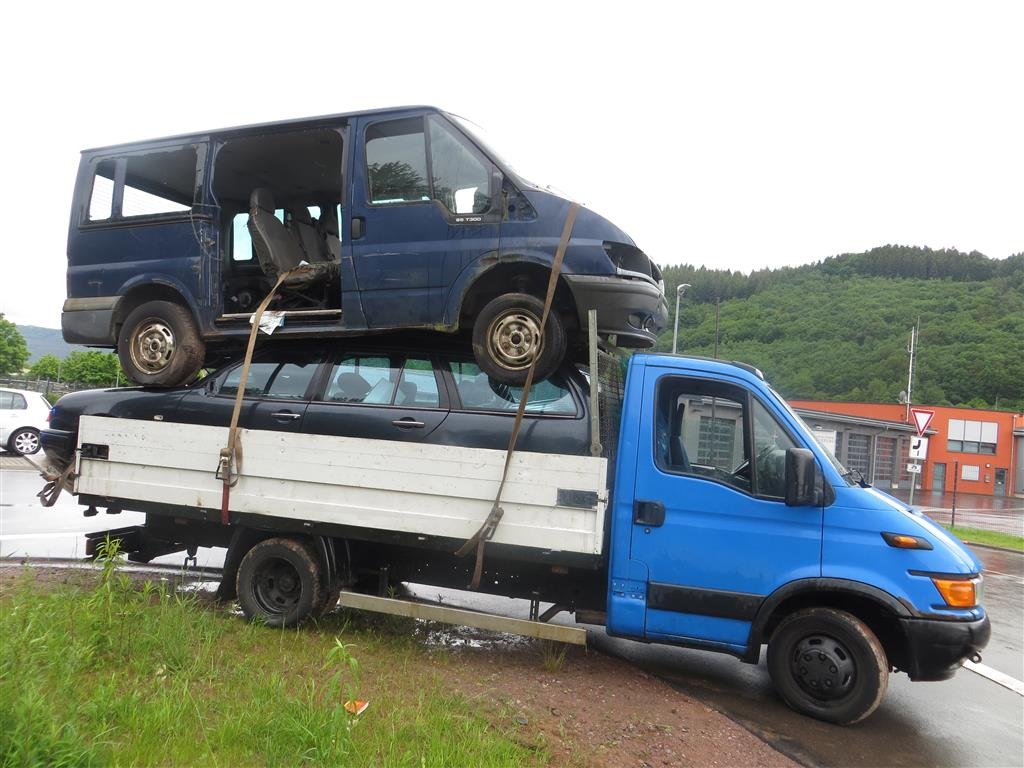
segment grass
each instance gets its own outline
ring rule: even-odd
[[[300,630],[278,630],[259,626],[148,582],[139,587],[116,570],[114,557],[108,559],[95,587],[62,586],[43,590],[29,574],[0,604],[0,766],[233,765],[513,766],[546,764],[549,755],[541,742],[494,705],[476,703],[446,690],[443,677],[447,654],[424,649],[406,635],[393,635],[368,625],[354,627],[339,615]],[[368,699],[371,707],[357,719],[344,710],[345,700]]]
[[[967,542],[995,546],[1013,550],[1024,553],[1024,537],[1000,532],[974,528],[944,525],[953,535]]]

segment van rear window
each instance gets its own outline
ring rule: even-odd
[[[96,221],[187,212],[191,210],[196,182],[197,153],[193,146],[178,149],[105,159],[96,164],[88,210],[88,221]]]

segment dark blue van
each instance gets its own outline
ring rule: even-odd
[[[495,379],[519,384],[535,358],[541,379],[584,345],[587,310],[598,309],[598,332],[625,347],[650,347],[668,318],[660,269],[619,228],[591,211],[580,209],[560,274],[552,312],[542,338],[540,320],[553,258],[571,202],[518,176],[479,140],[465,120],[431,107],[403,107],[226,129],[83,151],[75,189],[68,243],[68,296],[61,315],[65,341],[117,349],[124,370],[138,383],[169,386],[189,381],[203,365],[216,365],[236,352],[248,334],[251,314],[283,274],[289,273],[272,302],[273,338],[343,335],[420,327],[452,333],[471,329],[477,362]]]

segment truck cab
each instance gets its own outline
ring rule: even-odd
[[[974,657],[989,639],[989,620],[980,604],[981,564],[967,549],[927,517],[860,481],[815,440],[812,433],[755,368],[695,358],[634,354],[628,372],[613,497],[607,628],[612,634],[726,652],[755,663],[765,642],[769,672],[781,696],[794,708],[825,720],[848,724],[867,716],[881,700],[890,668],[906,672],[913,680],[942,680],[952,675],[965,658]]]
[[[68,240],[68,294],[62,317],[63,338],[70,343],[116,348],[125,371],[137,383],[173,387],[236,353],[249,331],[249,319],[262,299],[274,290],[269,310],[278,312],[275,338],[333,336],[416,328],[454,333],[471,329],[478,362],[493,378],[520,385],[535,358],[540,379],[581,351],[587,310],[597,308],[599,331],[626,347],[650,347],[668,317],[660,270],[616,225],[586,209],[579,210],[565,254],[549,320],[542,332],[543,297],[571,202],[519,176],[479,139],[471,123],[434,107],[403,107],[232,128],[83,151],[74,194]]]

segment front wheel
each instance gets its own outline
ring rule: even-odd
[[[554,310],[550,312],[542,336],[540,330],[544,304],[534,296],[518,293],[499,295],[486,304],[475,319],[473,330],[473,346],[475,359],[482,370],[495,381],[513,386],[523,386],[530,367],[536,360],[535,381],[545,379],[557,369],[565,356],[566,344],[566,333],[560,317]]]
[[[122,326],[118,339],[118,354],[121,365],[128,377],[137,384],[172,387],[186,383],[195,376],[203,362],[205,347],[189,310],[180,304],[162,300],[154,300],[142,304],[129,313]]]
[[[865,718],[877,708],[887,689],[889,666],[885,652],[876,636],[864,622],[847,612],[829,608],[814,608],[799,611],[785,618],[778,626],[769,640],[767,657],[768,671],[779,694],[792,709],[819,719],[838,724],[852,724]]]
[[[260,621],[272,627],[292,627],[300,624],[324,604],[323,586],[319,562],[310,548],[302,542],[288,538],[271,538],[260,542],[249,550],[240,563],[236,583],[238,599],[244,615],[252,621]]]
[[[7,446],[8,450],[18,455],[27,455],[37,453],[40,447],[40,441],[39,432],[32,428],[20,428],[10,435]]]

